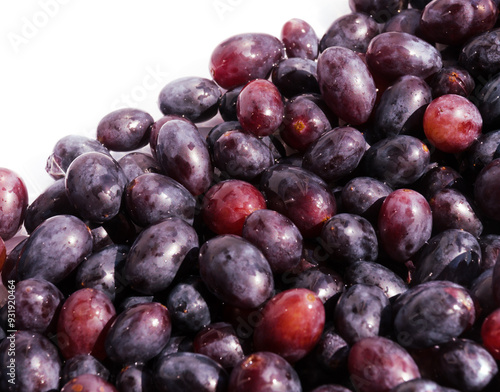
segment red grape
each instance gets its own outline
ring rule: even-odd
[[[5,168],[0,168],[0,237],[5,241],[11,239],[20,229],[24,219],[28,205],[28,194],[26,186],[23,180],[14,172]]]

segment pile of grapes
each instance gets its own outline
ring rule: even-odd
[[[188,77],[171,81],[159,93],[159,119],[137,108],[120,109],[106,115],[97,126],[95,139],[72,135],[59,139],[48,159],[46,170],[55,181],[29,205],[25,183],[12,169],[0,169],[0,275],[9,295],[0,312],[0,391],[21,392],[183,392],[187,391],[240,392],[252,391],[379,392],[499,391],[500,329],[500,30],[497,23],[499,0],[387,0],[350,0],[351,13],[336,19],[320,39],[308,22],[295,18],[283,24],[280,38],[263,33],[247,33],[230,37],[215,48],[209,61],[212,78]],[[28,234],[7,252],[5,244],[22,229]],[[203,132],[207,120],[216,125]]]

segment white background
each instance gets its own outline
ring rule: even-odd
[[[125,0],[15,0],[0,2],[0,167],[7,167],[21,175],[28,187],[31,202],[52,180],[45,171],[45,163],[58,139],[69,134],[79,134],[95,138],[95,129],[102,116],[119,107],[132,106],[147,111],[156,119],[162,116],[157,106],[157,97],[162,87],[171,80],[185,76],[209,77],[208,63],[211,52],[218,43],[235,34],[249,32],[265,32],[279,37],[282,25],[291,18],[300,18],[310,23],[320,38],[335,18],[350,12],[347,0],[311,0],[307,1],[263,0],[143,0],[139,1]]]

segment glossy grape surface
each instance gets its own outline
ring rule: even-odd
[[[94,356],[85,354],[80,354],[82,355],[77,355],[65,361],[64,365],[61,372],[61,381],[62,385],[66,384],[74,378],[84,374],[92,374],[100,377],[109,382],[110,376],[110,371],[98,360]]]
[[[140,175],[148,173],[161,173],[162,169],[158,163],[149,153],[137,152],[132,152],[125,155],[118,160],[118,162],[124,173],[129,183],[131,181]]]
[[[498,40],[500,36],[500,28],[495,28],[471,38],[465,45],[462,46],[459,58],[459,64],[471,73],[475,77],[482,75],[488,78],[496,74],[500,71],[500,65],[499,61],[500,57],[500,48],[495,44]]]
[[[285,55],[285,49],[283,43],[275,37],[268,34],[258,33],[246,33],[236,35],[227,39],[216,46],[212,53],[209,65],[210,72],[215,82],[224,89],[231,89],[245,84],[251,80],[259,78],[266,78],[270,73],[272,69]]]
[[[365,123],[368,119],[374,107],[376,98],[376,87],[372,76],[366,65],[360,57],[355,52],[350,49],[342,47],[331,47],[324,50],[318,58],[317,74],[321,93],[325,102],[332,111],[340,118],[353,125],[357,125]]]
[[[300,58],[314,60],[318,57],[318,45],[319,41],[315,31],[311,25],[302,19],[294,18],[287,21],[283,26],[281,32],[281,39],[285,46],[286,53],[289,58]]]
[[[0,237],[5,241],[11,239],[20,229],[23,223],[28,205],[28,194],[26,186],[22,178],[10,169],[0,168],[0,210],[2,213],[0,217]]]
[[[295,96],[303,94],[319,94],[319,87],[317,79],[317,63],[313,60],[298,58],[289,58],[284,60],[283,60],[273,69],[272,76],[272,82],[278,89],[283,96],[287,98],[292,98]]]
[[[453,66],[445,66],[435,74],[429,83],[432,89],[432,96],[435,98],[447,94],[455,94],[467,97],[474,91],[476,83],[474,79],[467,70],[459,66]]]

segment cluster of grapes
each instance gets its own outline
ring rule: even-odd
[[[54,182],[30,204],[23,180],[9,169],[0,169],[0,264],[2,280],[10,295],[0,312],[0,390],[22,392],[114,392],[231,391],[397,392],[500,391],[500,261],[500,33],[497,0],[373,0],[350,0],[351,13],[335,20],[320,40],[309,23],[295,18],[284,24],[280,39],[264,33],[245,33],[228,38],[214,49],[209,65],[213,79],[187,77],[169,82],[159,94],[160,119],[136,108],[119,109],[105,116],[98,125],[95,139],[72,135],[59,139],[46,164]],[[12,239],[23,226],[27,235],[7,253],[4,241]],[[222,120],[203,135],[200,124],[218,117]]]

